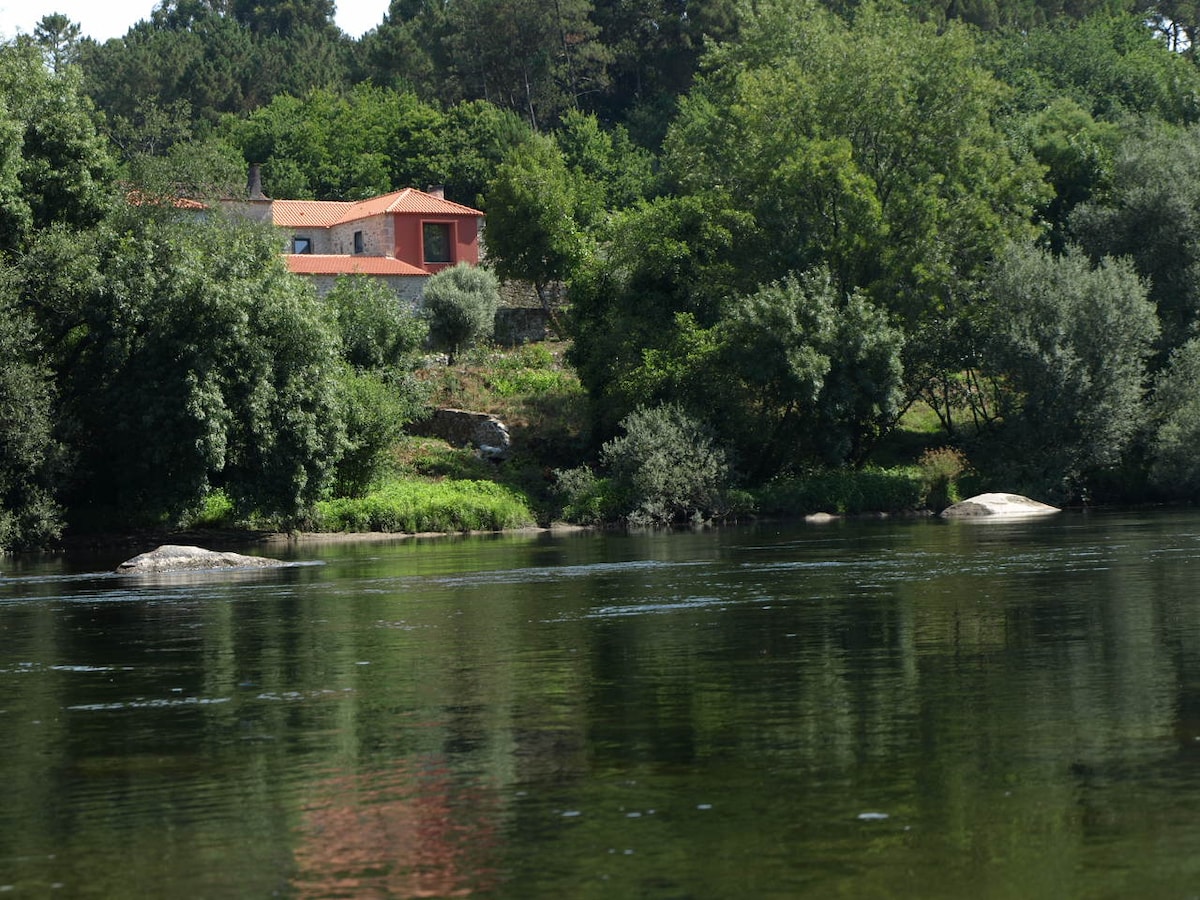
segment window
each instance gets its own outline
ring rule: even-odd
[[[353,237],[354,254],[359,254],[364,252],[364,248],[363,231],[355,231]]]
[[[311,238],[305,237],[294,237],[292,243],[292,254],[311,254],[313,251]]]
[[[429,263],[452,263],[451,246],[451,223],[423,223],[424,262]]]

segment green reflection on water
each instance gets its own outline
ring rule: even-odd
[[[637,897],[1187,897],[1199,890],[1200,622],[1193,585],[1200,560],[1200,516],[1160,513],[1146,516],[1080,516],[1001,526],[868,522],[792,528],[761,527],[663,535],[514,536],[291,548],[292,555],[325,563],[232,582],[212,577],[172,584],[72,575],[65,561],[0,582],[0,756],[7,786],[0,808],[0,886],[17,896],[132,897]]]

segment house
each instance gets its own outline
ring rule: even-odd
[[[440,187],[425,191],[409,188],[360,201],[273,200],[263,197],[252,169],[249,200],[228,202],[231,212],[274,225],[286,234],[286,263],[292,272],[312,278],[320,294],[326,293],[340,275],[359,274],[380,278],[402,297],[414,301],[422,295],[426,277],[459,263],[479,264],[483,212],[445,199]]]

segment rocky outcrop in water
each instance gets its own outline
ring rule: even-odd
[[[230,552],[217,552],[193,546],[175,545],[163,545],[153,550],[143,553],[120,564],[115,571],[120,574],[162,573],[198,571],[231,568],[263,568],[286,566],[286,562],[266,557],[248,556]]]
[[[1061,512],[1059,508],[1017,494],[1001,493],[985,493],[966,499],[947,508],[940,515],[946,518],[1008,518],[1040,516]]]

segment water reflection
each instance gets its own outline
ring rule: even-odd
[[[303,799],[303,813],[295,855],[297,872],[293,879],[297,898],[328,898],[459,897],[490,889],[496,878],[490,864],[497,838],[496,801],[487,791],[462,786],[442,759],[428,758],[396,761],[385,770],[349,774],[339,773],[313,783]]]
[[[1079,516],[982,528],[927,522],[835,523],[827,527],[768,527],[676,534],[515,537],[288,548],[323,565],[255,573],[256,578],[151,584],[74,571],[65,560],[0,579],[0,762],[9,776],[0,814],[0,887],[16,895],[112,896],[485,897],[741,896],[1036,897],[1189,896],[1200,882],[1200,821],[1200,610],[1193,588],[1200,555],[1198,515]]]

